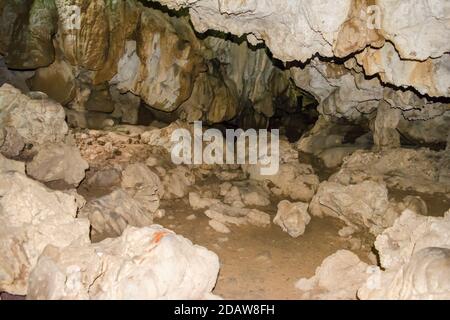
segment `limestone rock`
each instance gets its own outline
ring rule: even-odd
[[[332,300],[337,299],[347,300],[350,299],[354,300],[357,298],[356,293],[359,288],[363,285],[369,276],[366,272],[368,265],[360,260],[354,253],[346,250],[340,250],[328,257],[327,257],[317,269],[314,276],[308,279],[304,278],[300,279],[296,284],[296,288],[302,291],[302,297],[306,299],[328,299]]]
[[[116,186],[121,184],[121,171],[118,170],[118,168],[109,168],[103,170],[97,171],[90,177],[88,178],[86,182],[89,187],[96,188],[106,188]]]
[[[215,220],[225,225],[233,224],[239,226],[243,225],[250,224],[260,227],[266,227],[270,225],[270,216],[266,213],[256,209],[250,209],[238,207],[231,206],[221,203],[210,205],[209,209],[204,212],[206,216],[213,220]]]
[[[235,186],[232,186],[224,196],[224,198],[223,202],[226,204],[241,208],[245,207],[244,203],[242,201],[241,194],[239,188]]]
[[[153,223],[153,214],[144,208],[142,203],[135,200],[122,189],[117,189],[107,195],[90,201],[85,205],[78,216],[88,218],[92,227],[92,234],[95,239],[120,236],[128,226],[142,227],[149,226]]]
[[[45,144],[40,147],[38,152],[31,162],[27,163],[27,174],[36,179],[43,182],[47,182],[59,180],[63,180],[68,184],[78,186],[81,181],[85,178],[85,172],[89,167],[88,163],[81,157],[79,149],[77,147],[62,143],[58,143],[56,144]]]
[[[107,113],[112,113],[115,108],[114,102],[112,99],[109,88],[108,88],[107,84],[100,84],[102,85],[92,86],[91,89],[90,94],[84,106],[85,109],[89,111]]]
[[[25,174],[25,163],[13,160],[11,160],[5,157],[0,153],[0,171],[1,173],[13,171],[14,172],[18,172],[22,174]]]
[[[234,1],[222,1],[216,2],[209,0],[205,0],[187,3],[179,0],[164,0],[160,2],[178,10],[182,6],[191,7],[192,20],[197,31],[202,32],[212,29],[230,32],[238,36],[249,34],[250,43],[256,44],[265,41],[277,59],[287,61],[298,60],[305,61],[317,52],[323,56],[333,56],[333,43],[337,40],[340,28],[347,18],[350,7],[350,1],[341,1],[335,5],[341,10],[333,10],[325,3],[298,2],[287,0],[278,3],[249,1],[244,4]],[[289,23],[293,27],[288,27]]]
[[[166,175],[162,178],[162,182],[164,190],[164,199],[174,199],[181,198],[185,196],[189,193],[189,187],[195,184],[195,177],[191,170],[184,166],[178,166],[174,168],[169,170],[168,170]]]
[[[170,8],[189,7],[195,30],[202,32],[211,29],[246,37],[249,42],[255,45],[264,42],[276,58],[282,61],[307,61],[315,55],[323,57],[335,57],[345,58],[364,49],[375,50],[381,47],[386,53],[387,59],[380,54],[375,58],[370,58],[370,63],[362,64],[369,74],[379,73],[384,81],[400,86],[416,86],[423,92],[424,88],[433,96],[435,87],[441,89],[440,83],[445,83],[445,72],[441,72],[442,68],[430,66],[439,64],[428,61],[419,66],[421,62],[430,58],[438,58],[449,52],[449,45],[443,40],[449,29],[448,24],[440,22],[449,20],[449,4],[445,1],[434,1],[430,3],[424,0],[418,3],[412,0],[404,1],[383,0],[378,2],[341,0],[330,5],[329,1],[313,2],[286,0],[275,2],[248,1],[243,4],[238,1],[222,1],[204,0],[187,2],[182,0],[159,0]],[[413,74],[420,75],[422,70],[428,68],[429,80]],[[397,73],[391,71],[393,63],[396,67]],[[448,92],[448,88],[444,88],[444,92]],[[433,33],[426,32],[433,29]]]
[[[428,247],[417,251],[410,259],[409,262],[401,266],[399,270],[382,272],[379,268],[368,278],[366,283],[358,291],[358,297],[365,300],[369,299],[400,300],[448,300],[450,296],[450,249],[437,247]]]
[[[267,227],[270,225],[271,221],[270,215],[260,210],[254,209],[250,209],[250,210],[247,214],[247,219],[250,224],[259,227]]]
[[[299,141],[295,145],[296,149],[302,152],[317,155],[323,151],[327,149],[340,146],[343,144],[346,128],[345,126],[339,126],[334,124],[326,119],[321,114],[315,124],[313,128],[303,135]]]
[[[318,157],[323,161],[324,165],[328,168],[335,168],[340,166],[346,157],[352,154],[356,151],[362,148],[358,146],[339,146],[341,147],[336,147],[328,149],[318,154]]]
[[[16,69],[35,69],[40,67],[47,66],[53,62],[55,55],[52,38],[57,29],[57,11],[54,1],[45,1],[41,0],[31,1],[20,1],[14,2],[9,2],[3,5],[1,9],[3,18],[0,23],[0,27],[2,30],[0,37],[0,45],[2,54],[6,55],[6,61],[9,68]]]
[[[222,183],[220,186],[220,196],[224,196],[223,202],[227,204],[234,204],[234,206],[242,207],[249,206],[258,206],[262,207],[270,205],[270,195],[268,191],[263,187],[254,181],[249,180],[247,181],[240,181],[233,184],[229,182]]]
[[[220,210],[214,209],[209,209],[204,212],[206,216],[212,220],[213,220],[217,221],[226,226],[231,224],[239,226],[248,224],[247,223],[247,219],[245,217],[241,216],[232,216],[225,213]]]
[[[109,90],[110,90],[111,97],[114,104],[114,117],[120,117],[122,123],[132,124],[136,125],[139,121],[139,110],[141,103],[141,99],[137,96],[129,92],[124,94],[120,93],[116,87],[112,86]]]
[[[260,174],[259,165],[244,165],[243,170],[248,173],[251,179],[259,181],[270,181],[273,185],[271,191],[277,195],[288,197],[294,200],[309,202],[312,198],[319,184],[319,180],[311,166],[296,162],[288,162],[290,163],[280,164],[279,171],[274,175],[265,176]]]
[[[25,143],[36,144],[42,144],[46,142],[58,142],[62,140],[68,132],[68,128],[66,122],[64,121],[65,117],[64,109],[58,104],[46,99],[32,99],[24,95],[17,89],[5,83],[0,89],[0,126],[5,127],[14,127],[23,138]]]
[[[396,269],[407,263],[413,254],[424,248],[431,247],[442,247],[450,249],[450,214],[448,213],[443,217],[429,217],[419,215],[410,210],[406,210],[402,214],[395,222],[393,226],[385,230],[382,234],[378,236],[375,242],[375,246],[379,253],[380,257],[380,262],[384,269]]]
[[[396,51],[396,49],[390,42],[386,42],[384,46],[380,48],[367,48],[362,52],[356,55],[357,62],[363,66],[366,74],[370,76],[378,74],[382,82],[393,84],[398,87],[413,85],[422,95],[437,96],[450,96],[449,88],[450,84],[448,77],[442,77],[446,70],[450,64],[450,55],[446,54],[441,57],[434,59],[430,58],[423,61],[411,60],[402,60]]]
[[[193,80],[201,65],[202,61],[196,50],[199,45],[187,19],[170,17],[155,10],[148,8],[142,11],[137,31],[137,41],[127,41],[125,52],[118,64],[118,73],[110,82],[116,85],[121,92],[129,91],[139,96],[151,107],[168,112],[175,110],[181,103],[189,98],[193,85]]]
[[[397,127],[400,120],[400,110],[391,108],[389,104],[385,102],[381,102],[377,110],[377,114],[376,118],[374,122],[374,136],[373,136],[375,145],[379,148],[385,148],[389,147],[391,148],[400,147],[400,136],[397,130]]]
[[[344,158],[359,149],[368,149],[372,144],[372,138],[370,133],[363,134],[351,143],[345,141],[347,135],[356,129],[361,129],[356,126],[334,123],[323,116],[319,116],[319,118],[312,129],[301,137],[295,146],[301,152],[312,154],[321,159],[327,168],[332,168],[337,167],[342,164]]]
[[[229,228],[224,224],[216,220],[213,219],[208,222],[210,223],[208,223],[211,228],[220,233],[224,233],[226,234],[231,232]]]
[[[164,148],[170,153],[172,149],[176,142],[171,142],[171,137],[174,131],[178,129],[185,129],[189,130],[189,126],[185,123],[180,121],[175,121],[177,122],[172,122],[169,126],[162,128],[153,128],[145,132],[141,136],[141,141],[148,144],[152,146],[159,146]]]
[[[450,212],[446,213],[444,217],[431,217],[421,216],[409,210],[405,210],[392,227],[385,230],[375,241],[375,245],[380,257],[380,264],[383,269],[375,268],[366,282],[358,291],[358,297],[363,299],[448,299],[450,295],[449,269],[450,263],[450,255],[449,224]]]
[[[441,181],[439,179],[441,172],[447,170],[447,162],[449,158],[449,154],[444,151],[437,152],[426,149],[416,149],[396,148],[379,152],[357,151],[350,156],[346,158],[340,170],[328,180],[347,185],[361,182],[368,179],[375,181],[384,181],[388,187],[406,190],[414,190],[418,192],[429,193],[445,193],[450,191],[450,186],[445,180]]]
[[[72,127],[80,128],[99,129],[105,129],[112,126],[116,123],[117,119],[114,119],[112,115],[104,113],[97,112],[81,111],[77,111],[69,109],[65,109],[67,116],[67,123]]]
[[[246,188],[241,188],[240,190],[243,203],[247,206],[261,206],[261,207],[270,205],[271,202],[269,198],[269,194],[262,189],[255,186],[250,186]]]
[[[359,73],[341,64],[335,64],[324,62],[317,58],[313,58],[310,63],[303,68],[297,68],[295,67],[290,70],[292,78],[297,86],[311,93],[319,103],[318,111],[323,115],[349,119],[354,121],[374,112],[378,107],[379,101],[383,99],[384,94],[384,90],[377,78],[366,79],[363,73]]]
[[[22,137],[14,127],[6,127],[4,128],[0,128],[0,153],[7,157],[17,157],[24,148],[24,141]]]
[[[201,197],[198,193],[194,192],[190,192],[189,195],[189,203],[192,209],[197,210],[209,208],[212,205],[220,203],[220,200],[218,199]]]
[[[200,246],[194,245],[187,239],[159,226],[155,225],[150,227],[142,228],[127,227],[121,237],[114,239],[108,239],[96,244],[74,245],[66,248],[48,247],[41,256],[31,275],[28,295],[29,299],[137,299],[206,299],[212,296],[211,292],[215,285],[219,269],[219,261],[217,255]]]
[[[78,212],[85,206],[87,202],[85,198],[80,194],[76,191],[78,190],[74,188],[72,189],[68,189],[61,191],[64,193],[74,197],[75,198],[75,202],[77,206]],[[76,216],[79,218],[79,215]]]
[[[34,91],[39,91],[44,92],[52,99],[64,105],[70,102],[74,99],[76,86],[75,73],[72,66],[66,61],[61,59],[57,59],[52,64],[47,67],[38,69],[35,74],[30,80],[30,88]]]
[[[122,173],[122,180],[121,187],[125,190],[138,202],[147,210],[152,213],[153,213],[159,208],[160,200],[164,194],[163,186],[157,174],[152,171],[143,163],[129,164]]]
[[[185,119],[189,121],[206,120],[210,123],[218,123],[230,120],[237,115],[239,107],[238,94],[234,84],[230,80],[226,81],[217,76],[212,75],[208,73],[201,73],[195,81],[191,96],[181,106],[180,118]]]
[[[39,183],[30,179],[18,172],[2,172],[0,176],[0,282],[0,291],[6,291],[14,294],[25,295],[27,290],[29,272],[35,265],[40,254],[48,244],[64,247],[72,243],[85,244],[89,243],[89,222],[85,219],[75,219],[77,212],[77,205],[74,197],[58,191],[51,191]]]
[[[377,236],[380,233],[386,228],[392,226],[399,213],[389,209],[390,205],[388,198],[388,191],[385,185],[371,181],[367,181],[357,184],[345,186],[337,183],[325,181],[319,187],[318,191],[311,202],[309,208],[310,213],[315,216],[331,216],[342,220],[348,225],[355,229],[368,228],[370,232]]]
[[[34,76],[35,72],[34,71],[14,70],[8,69],[4,60],[6,60],[0,55],[0,88],[3,84],[7,83],[11,85],[20,90],[24,93],[28,93],[30,90],[27,84],[27,80]],[[1,48],[1,43],[0,46]]]
[[[296,238],[304,234],[306,226],[310,222],[311,218],[308,212],[308,204],[299,202],[295,203],[292,203],[287,200],[282,200],[278,205],[278,209],[277,214],[273,221],[274,223],[278,225],[286,232],[292,237]]]

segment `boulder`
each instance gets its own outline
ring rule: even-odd
[[[382,234],[378,236],[375,242],[375,247],[379,253],[381,266],[387,269],[397,269],[408,262],[412,255],[423,248],[432,247],[442,247],[450,249],[450,211],[448,211],[444,217],[440,217],[422,216],[410,210],[405,210],[390,228],[386,229]]]
[[[220,233],[224,233],[226,234],[231,232],[231,230],[223,223],[213,219],[208,222],[208,223],[211,228],[216,231]]]
[[[92,227],[91,234],[95,239],[120,236],[128,226],[143,227],[153,224],[153,214],[144,208],[142,204],[134,199],[126,192],[122,189],[116,189],[108,195],[89,201],[80,212],[79,216],[89,219]]]
[[[122,180],[121,184],[122,188],[128,192],[135,200],[139,202],[144,209],[152,213],[153,213],[159,208],[160,200],[164,193],[163,186],[158,176],[143,163],[137,163],[133,164],[129,164],[122,173]]]
[[[308,213],[308,204],[300,202],[292,203],[287,200],[282,200],[278,205],[278,209],[277,214],[273,221],[277,225],[279,226],[292,237],[296,238],[304,234],[306,225],[308,225],[311,219],[310,215]]]
[[[449,236],[450,232],[450,210],[442,217],[428,217],[419,215],[410,210],[405,210],[392,227],[385,230],[374,242],[380,258],[380,266],[373,270],[372,274],[358,291],[358,298],[363,299],[407,299],[411,300],[424,299],[450,299],[450,241]]]
[[[194,245],[187,239],[157,225],[141,228],[128,227],[119,238],[105,240],[96,244],[75,245],[64,248],[59,248],[55,246],[48,246],[40,258],[30,277],[28,295],[29,299],[137,299],[141,300],[154,299],[205,299],[213,297],[211,293],[215,285],[219,270],[219,261],[217,255],[200,246]]]
[[[309,209],[310,213],[315,216],[331,216],[342,220],[349,226],[356,230],[363,228],[369,230],[372,234],[376,235],[380,234],[383,230],[392,225],[398,216],[398,212],[394,210],[390,210],[390,204],[388,198],[388,190],[384,184],[371,181],[364,181],[358,184],[350,185],[343,185],[338,183],[325,181],[321,183],[317,192],[310,204]]]
[[[219,199],[201,197],[198,193],[194,192],[190,192],[189,195],[189,203],[192,209],[195,210],[205,209],[215,204],[221,203]]]
[[[363,150],[357,151],[350,156],[346,158],[340,170],[330,177],[329,181],[341,183],[345,185],[359,183],[365,180],[384,181],[388,187],[403,190],[413,190],[419,192],[430,194],[435,193],[446,193],[450,192],[450,180],[440,178],[447,174],[450,155],[447,151],[434,151],[424,148],[418,149],[396,148],[378,152],[364,151]]]
[[[64,247],[72,243],[89,244],[89,221],[85,219],[76,219],[77,211],[76,197],[57,191],[51,191],[39,183],[30,179],[18,172],[2,172],[0,176],[0,290],[19,295],[25,295],[27,291],[29,273],[36,263],[39,256],[48,244]]]
[[[192,171],[188,168],[184,166],[178,166],[174,168],[169,170],[162,178],[162,182],[164,189],[164,199],[175,199],[182,198],[189,193],[189,188],[195,184],[195,177]]]
[[[378,269],[368,278],[366,282],[358,291],[358,298],[366,300],[378,300],[382,299],[387,300],[448,300],[450,297],[450,248],[428,247],[416,251],[411,257],[409,261],[398,269],[394,269],[394,271],[382,271]]]
[[[9,158],[16,157],[20,154],[23,149],[24,149],[25,145],[24,141],[22,137],[14,127],[6,127],[4,128],[0,128],[0,153]]]
[[[319,178],[314,173],[313,168],[309,165],[296,162],[290,162],[288,163],[280,164],[279,171],[274,175],[261,175],[259,165],[243,165],[243,170],[249,174],[249,178],[258,181],[268,181],[272,184],[271,191],[278,196],[284,196],[297,201],[309,202],[313,197],[319,184]]]
[[[22,174],[25,174],[25,164],[22,162],[8,159],[1,154],[0,155],[0,173],[9,172],[18,172]]]
[[[53,143],[62,141],[68,132],[68,128],[65,119],[65,112],[61,105],[46,98],[33,99],[23,94],[17,89],[8,84],[4,84],[0,89],[0,127],[14,127],[23,139],[25,143],[34,144],[42,144],[48,142]]]
[[[266,213],[256,209],[250,209],[238,207],[231,206],[221,203],[217,203],[210,206],[209,209],[204,212],[206,216],[213,220],[215,220],[227,226],[231,224],[239,226],[249,224],[259,227],[268,227],[270,224],[270,215]]]
[[[305,278],[300,279],[295,285],[302,293],[302,299],[339,300],[354,300],[357,298],[356,293],[359,288],[363,285],[370,274],[366,272],[368,265],[360,260],[358,256],[347,250],[340,250],[325,259],[322,263],[316,270],[315,275],[309,279]]]
[[[63,180],[68,184],[78,186],[81,181],[85,178],[85,172],[89,167],[88,162],[83,159],[78,148],[77,147],[62,143],[45,143],[47,144],[41,145],[36,156],[34,156],[33,160],[27,164],[27,173],[32,177],[42,182],[48,182],[52,181]]]

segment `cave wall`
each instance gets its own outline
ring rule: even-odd
[[[35,71],[28,81],[29,89],[44,92],[67,108],[68,120],[73,125],[82,127],[109,124],[108,118],[115,119],[134,124],[138,122],[138,110],[141,105],[160,111],[176,113],[176,117],[188,120],[204,120],[210,123],[216,123],[234,119],[246,107],[251,106],[250,117],[266,126],[267,120],[274,112],[273,100],[279,95],[288,95],[294,105],[296,101],[295,85],[291,83],[289,73],[274,66],[264,48],[253,48],[244,40],[228,41],[225,34],[207,35],[201,36],[196,34],[190,23],[188,15],[169,11],[154,5],[157,9],[146,6],[149,2],[101,0],[42,1],[36,0],[13,4],[0,0],[1,27],[4,32],[0,33],[0,52],[4,57],[4,64],[11,69]],[[75,15],[74,8],[79,8],[79,16]]]
[[[387,129],[392,126],[416,142],[444,142],[448,134],[450,71],[450,61],[448,36],[450,29],[450,5],[449,1],[376,0],[303,1],[285,0],[276,1],[236,0],[160,0],[161,3],[173,9],[188,8],[195,28],[200,32],[210,29],[233,33],[238,36],[246,36],[248,41],[253,44],[264,43],[271,51],[274,57],[286,62],[299,61],[303,63],[288,63],[292,77],[297,85],[313,94],[320,103],[319,111],[326,116],[350,119],[356,121],[367,118],[373,123],[379,113],[390,109],[378,107],[387,104],[401,113],[397,124],[385,124]],[[380,114],[377,119],[386,118],[390,118]]]
[[[137,124],[139,108],[143,105],[160,111],[174,113],[176,117],[190,121],[199,120],[215,123],[232,120],[240,115],[246,117],[247,126],[267,126],[268,119],[274,114],[276,98],[282,96],[285,107],[295,109],[300,89],[309,93],[319,102],[318,111],[329,121],[340,118],[364,124],[372,129],[378,147],[399,146],[399,134],[416,143],[445,143],[449,132],[448,120],[450,116],[450,60],[448,35],[450,28],[450,5],[449,1],[345,0],[334,1],[170,0],[151,1],[121,0],[22,0],[13,2],[2,0],[0,4],[0,52],[8,69],[26,70],[27,82],[31,90],[43,91],[66,107],[69,121],[72,125],[83,126],[110,124],[112,119]],[[73,5],[80,9],[79,28],[73,28]]]

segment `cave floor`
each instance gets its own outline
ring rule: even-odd
[[[196,244],[203,246],[213,251],[219,256],[221,267],[217,284],[213,293],[225,299],[254,299],[258,300],[273,299],[300,299],[299,293],[295,288],[296,281],[303,277],[310,277],[314,275],[316,269],[326,257],[332,254],[338,249],[349,249],[349,242],[338,236],[338,231],[343,225],[338,220],[330,218],[313,218],[303,235],[297,238],[292,238],[279,227],[275,225],[265,228],[250,226],[230,227],[232,233],[222,234],[215,231],[208,225],[208,219],[201,210],[195,211],[190,208],[187,200],[182,199],[174,201],[163,201],[162,206],[168,213],[164,218],[158,219],[154,222],[160,224],[191,240]],[[273,217],[276,213],[276,207],[267,207],[262,209]],[[368,261],[368,251],[355,251],[363,260]],[[186,219],[193,214],[197,217],[192,220]]]
[[[266,228],[251,226],[230,226],[231,233],[223,234],[214,230],[208,225],[209,219],[201,210],[193,210],[189,204],[188,197],[175,200],[161,200],[161,207],[167,213],[163,218],[155,219],[154,223],[159,224],[189,239],[194,243],[208,248],[219,256],[221,267],[217,283],[213,293],[225,299],[301,299],[300,293],[295,287],[295,283],[301,278],[313,276],[324,259],[340,249],[350,249],[364,261],[370,264],[370,255],[374,238],[367,234],[356,234],[352,237],[361,240],[362,245],[360,249],[355,249],[350,241],[339,236],[338,231],[345,225],[340,221],[329,217],[323,218],[313,217],[304,234],[297,238],[292,238],[279,227],[273,224]],[[85,156],[90,161],[91,167],[101,168],[114,163],[144,162],[151,152],[147,146],[140,144],[129,144],[122,148],[123,152],[111,158],[103,151],[90,160],[88,151]],[[447,196],[431,196],[396,190],[389,190],[390,196],[400,199],[406,195],[419,195],[426,201],[429,208],[429,215],[441,215],[449,205]],[[322,181],[327,180],[334,170],[327,169],[309,156],[300,154],[300,161],[311,164]],[[82,184],[77,191],[88,200],[108,194],[109,190],[93,189],[85,189]],[[281,199],[272,198],[270,206],[257,208],[275,217],[277,210],[277,204]],[[198,183],[204,187],[217,188],[219,181],[204,180]],[[96,242],[102,239],[91,239]],[[83,154],[85,149],[81,148]]]

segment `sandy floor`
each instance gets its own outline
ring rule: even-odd
[[[338,220],[327,218],[323,219],[313,218],[304,235],[294,239],[275,225],[271,225],[268,229],[249,226],[241,227],[231,227],[232,232],[228,234],[221,234],[211,229],[208,225],[208,219],[201,211],[197,212],[193,211],[185,200],[178,201],[164,202],[162,206],[168,213],[164,218],[156,220],[155,222],[173,230],[200,245],[204,246],[218,254],[221,264],[220,275],[214,293],[219,295],[226,299],[299,299],[300,297],[294,286],[295,282],[300,278],[314,275],[316,267],[320,265],[323,259],[340,249],[349,248],[349,243],[338,236],[337,232],[343,226]],[[274,208],[265,208],[264,211],[274,216],[276,212]],[[359,251],[360,257],[367,261],[367,252]],[[196,214],[196,219],[190,220],[186,218],[192,214]]]

